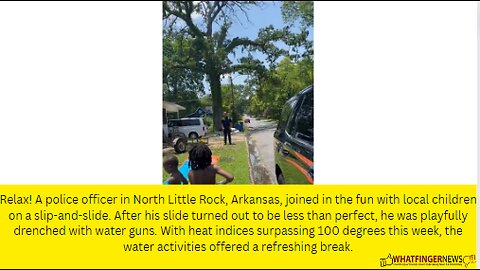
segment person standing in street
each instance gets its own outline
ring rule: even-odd
[[[232,144],[231,141],[231,135],[232,119],[228,117],[228,113],[226,112],[224,112],[224,117],[222,120],[222,127],[224,135],[224,143],[226,146],[227,142],[227,135],[230,146]]]

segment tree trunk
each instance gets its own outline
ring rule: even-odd
[[[212,96],[213,119],[213,123],[216,131],[220,131],[222,129],[221,124],[221,120],[223,112],[222,111],[222,98],[221,87],[220,74],[216,73],[212,73],[208,74],[209,78],[210,88]]]

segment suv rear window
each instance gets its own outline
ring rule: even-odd
[[[168,127],[180,126],[180,121],[178,120],[169,120],[168,123]]]
[[[185,120],[181,120],[182,124],[182,126],[189,126],[200,125],[200,123],[199,119],[183,119]]]
[[[313,143],[313,91],[306,94],[301,102],[302,102],[296,111],[294,118],[290,121],[289,126],[290,135],[298,139],[311,143]]]
[[[280,120],[277,128],[280,130],[285,128],[289,119],[293,109],[295,106],[297,102],[297,98],[293,98],[295,99],[290,100],[285,104],[281,114]]]

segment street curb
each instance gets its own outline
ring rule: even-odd
[[[247,156],[249,167],[249,180],[250,184],[255,184],[253,180],[253,171],[250,156],[251,153],[250,152],[249,142],[248,138],[250,138],[249,125],[247,125],[244,121],[244,117],[242,117],[242,121],[244,122],[244,125],[246,128],[244,128],[245,136],[245,140],[247,151]]]
[[[249,169],[251,180],[251,184],[278,184],[274,175],[271,175],[266,168],[264,164],[256,165],[252,163],[251,155],[255,157],[255,161],[252,162],[258,161],[260,157],[257,153],[258,147],[254,144],[250,145],[249,142],[255,141],[251,136],[249,127],[245,124],[247,127],[245,132],[246,134],[245,136],[247,145],[247,149],[249,165]],[[265,173],[269,181],[265,181],[262,177]],[[252,151],[256,151],[253,154]],[[252,147],[252,149],[249,148]]]

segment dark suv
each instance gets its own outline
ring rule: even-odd
[[[278,184],[283,184],[287,183],[296,184],[313,184],[313,126],[313,86],[309,86],[287,101],[283,109],[280,120],[274,135],[275,140],[274,145],[276,169],[275,170]]]

